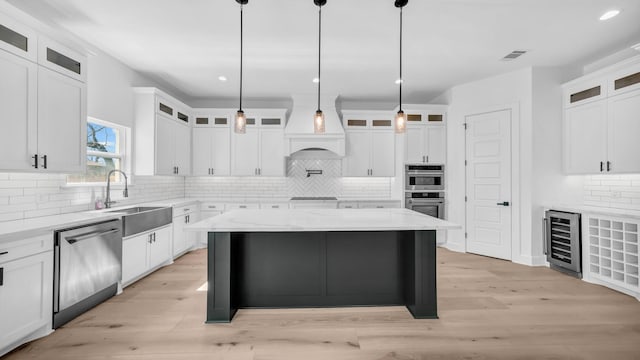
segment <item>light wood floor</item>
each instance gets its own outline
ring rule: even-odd
[[[634,298],[566,276],[546,268],[532,268],[494,259],[438,249],[439,320],[414,320],[403,307],[310,309],[240,310],[232,324],[204,325],[206,294],[195,290],[206,280],[206,249],[190,253],[168,266],[129,287],[120,295],[84,314],[46,338],[35,341],[7,355],[3,360],[34,359],[97,360],[108,359],[131,360],[201,360],[345,359],[350,360],[492,359],[640,359],[640,303]]]

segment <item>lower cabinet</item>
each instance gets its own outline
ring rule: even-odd
[[[45,242],[37,238],[20,241],[20,245],[6,250],[4,246],[0,245],[0,277],[0,356],[25,342],[45,335],[51,331],[53,288],[53,235],[44,237],[48,243],[43,247],[39,245]],[[25,254],[24,250],[39,248],[42,252],[35,254]],[[18,258],[13,257],[12,254],[20,254]]]
[[[135,280],[148,273],[160,266],[171,261],[172,226],[168,225],[160,228],[123,239],[122,270],[122,282],[124,286],[128,285]]]
[[[173,247],[172,254],[174,258],[178,257],[185,252],[191,249],[196,245],[198,233],[189,231],[185,231],[184,227],[199,220],[198,204],[193,204],[191,205],[183,206],[174,208],[173,213],[174,214],[173,221]]]

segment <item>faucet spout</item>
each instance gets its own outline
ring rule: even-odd
[[[111,176],[114,172],[118,172],[122,174],[124,176],[125,180],[125,188],[123,192],[123,197],[128,197],[128,184],[127,186],[128,179],[126,173],[120,170],[116,169],[114,169],[109,172],[107,176],[106,198],[104,203],[106,208],[111,208],[111,204],[115,203],[117,201],[113,201],[111,200],[110,191],[110,181]]]

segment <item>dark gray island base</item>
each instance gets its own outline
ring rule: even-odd
[[[428,319],[437,319],[436,274],[436,230],[401,230],[391,231],[218,232],[208,232],[208,268],[207,323],[230,322],[238,309],[244,308],[323,307],[405,305],[415,318]]]

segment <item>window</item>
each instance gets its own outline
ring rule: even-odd
[[[89,118],[87,122],[87,170],[85,174],[79,174],[69,175],[67,178],[67,184],[100,183],[105,183],[107,175],[111,170],[121,170],[127,172],[128,168],[127,163],[127,135],[129,129],[122,126],[92,118]],[[111,183],[122,183],[124,179],[120,173],[113,173],[111,176]]]

